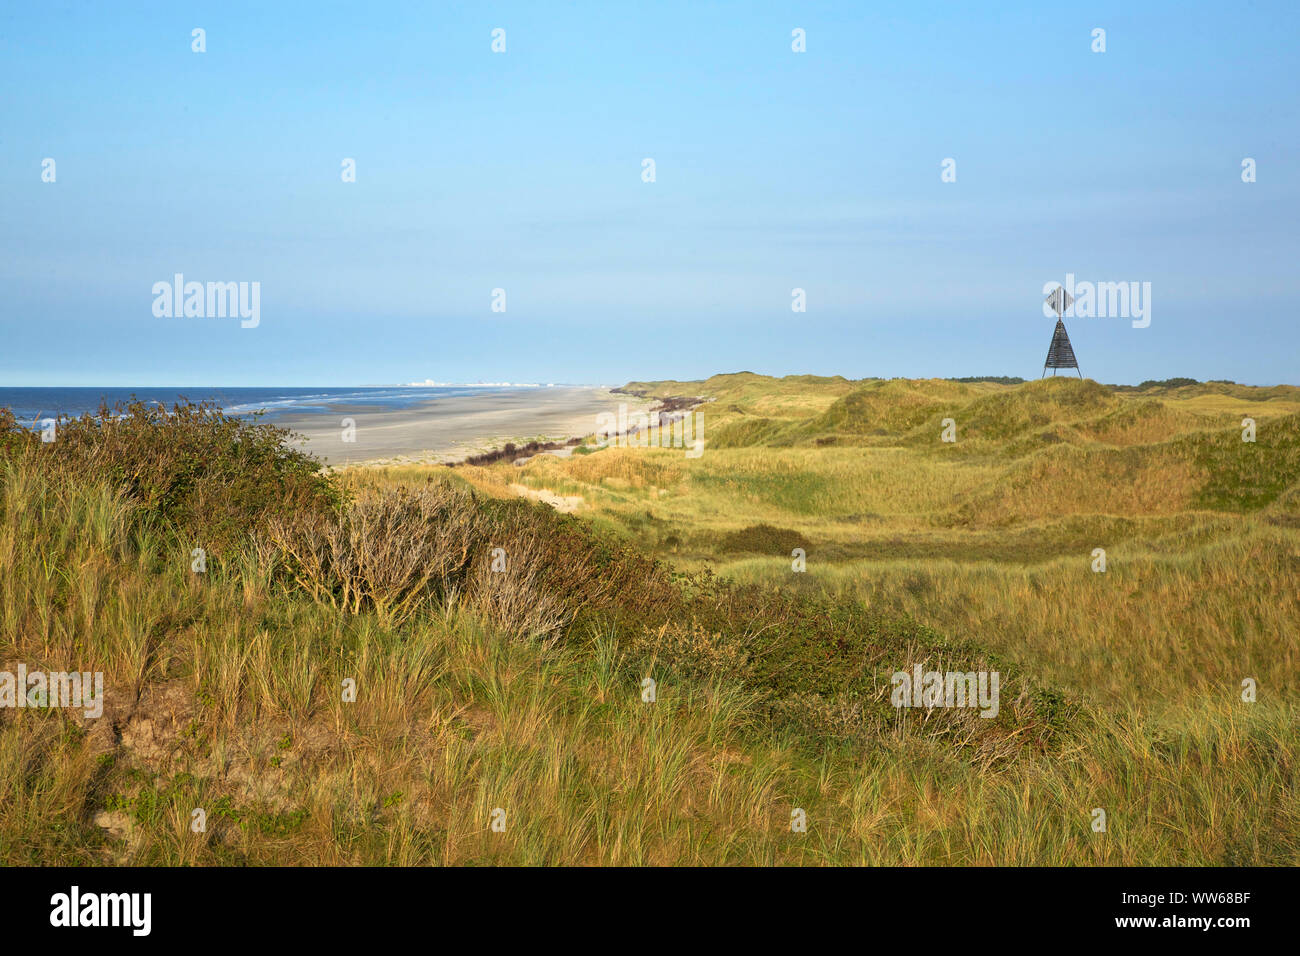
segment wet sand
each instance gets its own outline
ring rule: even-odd
[[[508,442],[519,444],[532,440],[559,441],[595,433],[599,412],[617,412],[621,402],[634,411],[650,404],[605,388],[556,386],[449,396],[406,408],[334,405],[328,412],[290,413],[275,418],[273,424],[289,428],[305,440],[298,445],[334,467],[369,465],[450,462],[502,447]],[[355,422],[354,441],[345,441],[344,418]]]

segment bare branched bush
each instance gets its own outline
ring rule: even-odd
[[[271,522],[267,539],[291,578],[316,598],[355,613],[371,608],[390,623],[403,623],[419,610],[447,610],[461,603],[495,627],[518,637],[557,637],[585,607],[644,606],[655,590],[656,565],[611,549],[574,522],[535,504],[480,500],[470,491],[451,485],[432,485],[417,489],[365,490],[337,515],[312,514],[298,519],[288,517]]]
[[[556,635],[570,624],[580,608],[589,602],[599,590],[599,576],[588,555],[580,546],[564,549],[534,520],[531,510],[513,508],[497,516],[491,529],[492,539],[485,557],[475,561],[468,581],[467,602],[491,625],[519,637]]]
[[[368,494],[351,503],[338,516],[317,514],[298,520],[286,518],[272,522],[268,538],[282,551],[293,578],[312,595],[356,614],[368,606],[390,623],[404,622],[421,605],[429,602],[446,607],[456,602],[475,547],[478,516],[467,494],[441,487],[418,491],[400,490],[385,494]]]

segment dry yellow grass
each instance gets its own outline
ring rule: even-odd
[[[354,470],[338,479],[358,497],[461,486],[489,499],[515,497],[514,484],[583,498],[582,518],[683,567],[709,567],[774,588],[853,595],[885,615],[909,615],[957,641],[969,641],[1083,703],[1072,736],[1059,746],[991,762],[901,728],[868,747],[808,747],[806,739],[769,729],[752,693],[726,673],[732,648],[687,625],[653,643],[657,654],[715,655],[713,677],[660,681],[655,704],[644,702],[636,675],[652,669],[617,619],[558,643],[518,636],[504,620],[462,603],[408,620],[364,600],[358,614],[278,581],[260,550],[241,551],[200,577],[170,528],[137,521],[130,504],[103,484],[53,482],[29,469],[0,472],[0,659],[53,669],[75,662],[106,673],[105,719],[95,722],[64,711],[0,710],[0,860],[11,863],[582,864],[1290,864],[1300,861],[1300,757],[1296,572],[1300,569],[1300,494],[1292,483],[1245,509],[1224,477],[1236,447],[1179,443],[1239,425],[1238,408],[1254,409],[1263,442],[1300,407],[1290,389],[1255,398],[1235,387],[1168,396],[1128,422],[1118,416],[1152,396],[1118,393],[1102,410],[1026,426],[1016,388],[901,382],[892,387],[955,406],[1010,394],[985,435],[941,448],[937,418],[887,433],[799,430],[859,388],[845,381],[768,381],[752,376],[659,386],[665,394],[710,394],[720,424],[762,414],[792,430],[775,444],[713,449],[690,461],[680,451],[627,449],[483,468]],[[792,571],[790,554],[755,551],[789,531],[807,542],[807,571]],[[1287,448],[1263,445],[1272,474],[1290,467]],[[1091,831],[1092,809],[1107,810],[1108,833]],[[808,833],[790,831],[792,810],[807,811]],[[1107,572],[1091,571],[1092,548],[1106,548]],[[1257,702],[1242,701],[1242,679],[1257,681]],[[205,832],[192,832],[193,809],[206,811]]]

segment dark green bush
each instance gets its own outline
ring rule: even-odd
[[[146,514],[174,526],[194,543],[217,554],[248,535],[262,531],[274,516],[334,511],[343,500],[339,490],[320,471],[320,463],[312,456],[287,446],[288,430],[227,415],[214,403],[178,403],[170,409],[137,401],[125,405],[101,406],[98,413],[57,419],[55,441],[43,444],[38,434],[18,426],[7,409],[0,412],[0,456],[27,456],[52,473],[103,480],[120,489]]]
[[[752,553],[788,557],[794,548],[803,548],[806,552],[810,544],[799,532],[762,523],[734,531],[722,536],[719,542],[721,550],[728,553]]]

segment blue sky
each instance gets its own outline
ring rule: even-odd
[[[1084,375],[1113,383],[1181,375],[1257,383],[1298,382],[1300,139],[1294,3],[872,3],[422,3],[8,4],[0,15],[0,385],[345,385],[419,380],[600,382],[701,377],[720,371],[900,376],[1039,375],[1053,326],[1039,308],[1043,284],[1066,279],[1152,283],[1151,326],[1135,330],[1127,318],[1066,318]],[[254,330],[226,318],[155,318],[151,286],[180,272],[189,280],[261,282],[261,322]],[[1257,160],[1257,183],[1241,182],[1242,158]],[[790,311],[794,287],[806,289],[807,313]],[[490,311],[492,289],[506,289],[507,312]],[[356,159],[356,183],[340,181],[343,158]],[[807,53],[791,52],[793,28],[806,30]],[[1093,28],[1106,29],[1106,53],[1091,52]],[[957,182],[941,183],[941,162],[955,159]],[[206,53],[191,52],[193,28],[206,30]],[[490,51],[496,27],[506,29],[506,53]],[[56,182],[41,182],[44,158],[56,160]],[[656,161],[656,182],[641,181],[645,157]]]

